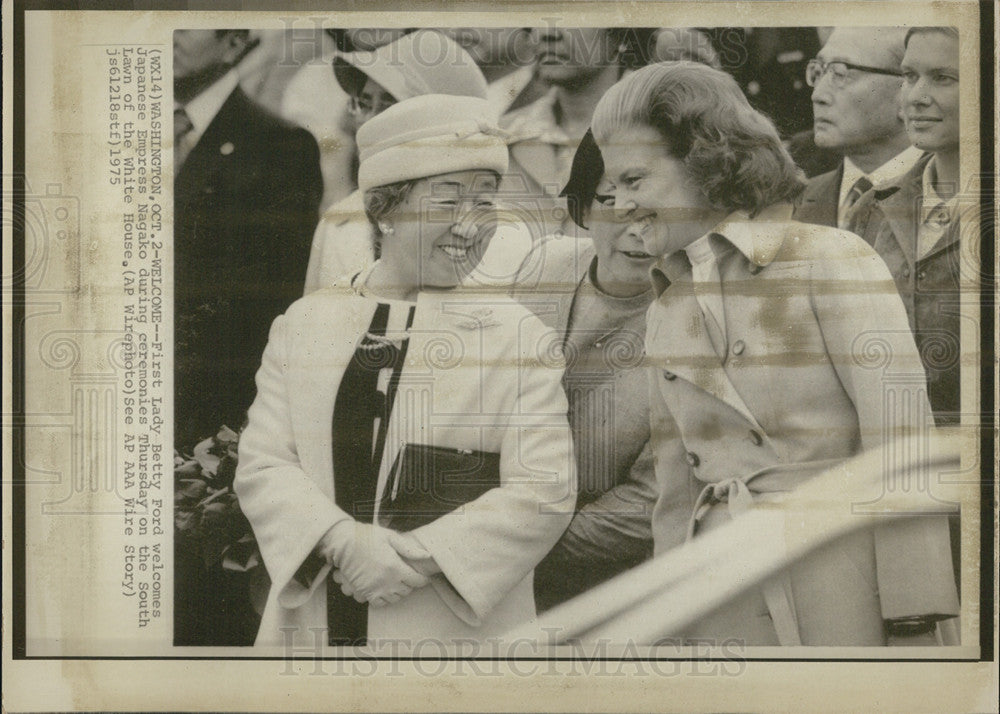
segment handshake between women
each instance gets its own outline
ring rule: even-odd
[[[345,519],[330,528],[317,546],[318,553],[335,568],[333,578],[345,594],[360,602],[367,602],[374,608],[397,602],[415,590],[427,586],[429,576],[440,571],[433,559],[414,537],[374,525]]]

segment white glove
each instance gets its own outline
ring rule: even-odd
[[[407,564],[390,544],[391,531],[377,526],[345,520],[332,527],[324,536],[320,544],[320,552],[337,570],[333,579],[340,585],[343,592],[361,602],[367,602],[376,607],[397,601],[416,589],[428,585],[428,579]]]
[[[441,572],[440,568],[437,563],[416,537],[409,533],[391,532],[389,536],[389,543],[404,560],[404,561],[418,572],[428,577]]]

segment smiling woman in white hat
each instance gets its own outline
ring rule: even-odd
[[[535,617],[531,572],[567,526],[575,502],[573,457],[561,382],[563,362],[542,323],[510,298],[453,290],[475,266],[494,230],[494,199],[508,156],[484,99],[431,94],[400,102],[367,123],[358,134],[361,161],[359,175],[367,214],[381,242],[381,259],[345,283],[305,297],[275,322],[257,377],[258,394],[240,443],[240,463],[234,486],[258,541],[272,584],[258,637],[259,645],[315,646],[316,633],[325,630],[328,645],[377,644],[386,637],[402,649],[430,639],[442,647],[496,636]],[[425,477],[417,486],[405,479],[409,468]],[[403,506],[422,498],[420,512]],[[412,520],[400,527],[400,513]]]
[[[332,61],[333,70],[324,69],[336,79],[336,86],[347,95],[347,106],[353,139],[362,125],[396,103],[422,95],[439,94],[486,98],[487,86],[484,76],[472,57],[455,42],[441,33],[430,30],[419,30],[373,50],[337,54]],[[342,198],[325,210],[315,233],[304,284],[303,295],[328,286],[348,273],[370,265],[377,256],[373,231],[365,216],[361,192],[353,184]],[[337,148],[339,154],[354,150],[353,142]]]

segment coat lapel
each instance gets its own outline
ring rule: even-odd
[[[916,239],[919,222],[921,193],[922,195],[921,179],[924,162],[920,162],[914,170],[904,178],[898,190],[882,202],[882,211],[888,230],[884,231],[896,242],[908,265],[912,266],[916,263],[915,249]]]
[[[474,372],[476,384],[485,383],[478,377],[484,366],[480,356],[482,331],[474,328],[485,315],[468,301],[422,292],[418,298],[403,368],[388,427],[378,480],[376,503],[380,502],[392,467],[404,444],[427,444],[460,448],[480,449],[489,448],[468,435],[480,433],[469,427],[470,419],[453,419],[456,414],[468,415],[485,414],[482,390],[474,389],[469,381]]]
[[[921,260],[926,260],[949,248],[958,241],[961,233],[960,228],[960,216],[956,215],[948,226],[944,233],[928,254]]]
[[[649,325],[650,334],[647,341],[650,363],[656,368],[669,371],[722,401],[737,411],[755,427],[760,427],[756,419],[737,391],[724,368],[722,360],[716,355],[704,322],[704,317],[693,291],[691,277],[689,272],[678,277],[660,297],[658,301],[662,309],[657,310],[658,321]],[[656,348],[657,344],[666,346],[665,350]]]
[[[353,355],[357,342],[369,326],[377,303],[371,300],[363,300],[353,295],[342,299],[308,301],[309,309],[318,312],[313,319],[306,315],[296,323],[309,326],[311,330],[294,336],[291,349],[296,350],[296,358],[292,363],[288,376],[292,424],[301,450],[300,459],[307,472],[325,475],[320,485],[332,491],[332,451],[330,447],[333,411],[342,376]],[[320,313],[336,309],[342,317],[338,320],[325,319]]]
[[[580,255],[583,271],[581,272],[576,265],[571,267],[578,269],[565,273],[565,285],[569,287],[569,291],[562,291],[558,292],[559,300],[554,326],[563,336],[561,343],[565,347],[566,337],[570,328],[570,319],[575,301],[581,285],[585,278],[593,262],[593,250],[589,249],[584,251]]]
[[[839,168],[835,170],[815,177],[809,181],[796,208],[794,218],[802,222],[837,227],[837,214],[839,202],[839,189],[843,174],[843,161]]]
[[[238,88],[232,92],[187,157],[175,181],[176,203],[182,205],[200,194],[213,191],[212,179],[225,163],[239,160],[243,137],[247,127],[239,127],[239,116],[246,116],[242,106],[246,99]]]

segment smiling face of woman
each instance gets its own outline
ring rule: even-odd
[[[615,210],[610,180],[603,179],[598,186],[586,220],[597,258],[597,282],[600,289],[615,297],[629,297],[641,294],[650,288],[648,271],[658,257],[646,251],[643,242],[641,224],[620,219]]]
[[[635,224],[640,228],[646,252],[658,257],[665,256],[682,249],[707,232],[725,217],[726,211],[714,208],[692,179],[683,161],[670,153],[664,139],[655,128],[647,126],[633,126],[618,129],[599,144],[604,161],[608,193],[613,196],[613,207],[619,220]]]
[[[387,219],[381,245],[382,274],[377,278],[384,286],[387,279],[396,283],[390,286],[394,292],[412,298],[420,289],[447,289],[457,286],[478,264],[496,229],[496,209],[495,198],[498,188],[498,177],[492,172],[470,170],[434,176],[417,181],[403,202],[395,208]]]

